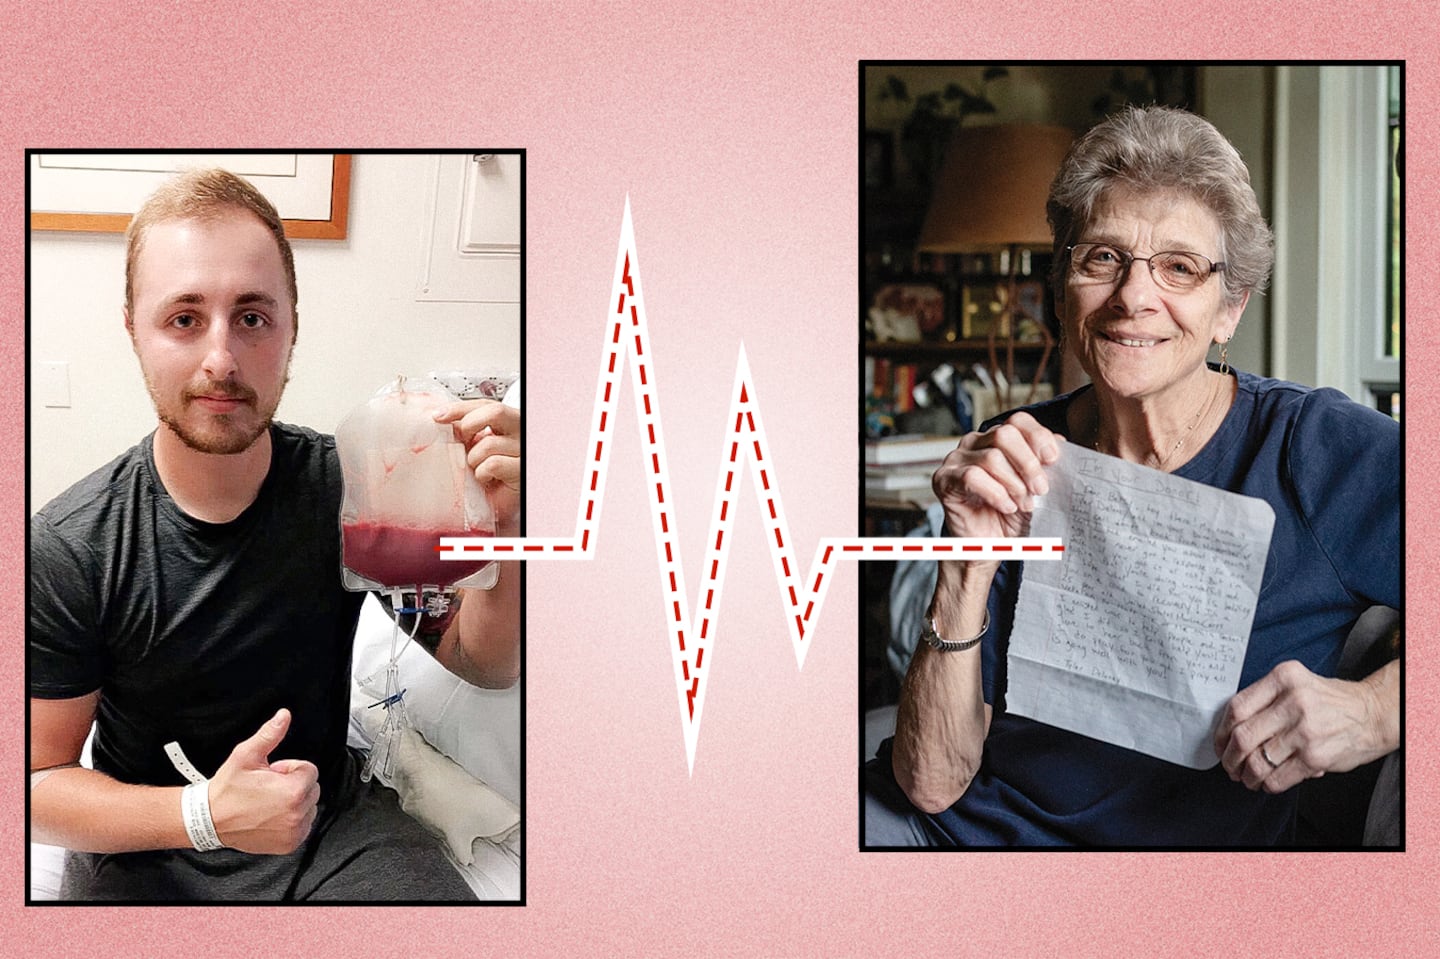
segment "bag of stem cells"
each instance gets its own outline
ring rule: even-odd
[[[440,536],[494,536],[495,522],[486,494],[466,461],[466,450],[449,423],[436,423],[432,417],[457,399],[431,377],[398,377],[343,419],[334,433],[345,487],[341,510],[343,581],[350,590],[432,587],[491,587],[499,570],[488,560],[442,560],[438,551]]]

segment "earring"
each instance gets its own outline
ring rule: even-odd
[[[1231,369],[1228,364],[1228,337],[1222,344],[1220,355],[1220,361],[1219,372],[1223,375],[1228,375]]]

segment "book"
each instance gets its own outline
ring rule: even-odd
[[[938,463],[958,445],[959,437],[949,436],[931,436],[915,434],[903,434],[874,440],[866,440],[865,461],[868,467],[873,465]]]
[[[878,490],[866,489],[865,494],[866,505],[901,505],[912,506],[923,509],[938,500],[928,485],[922,488],[918,487],[902,489]]]
[[[917,488],[929,488],[934,471],[934,466],[927,464],[919,465],[901,464],[889,466],[867,466],[865,472],[865,487],[866,491]]]

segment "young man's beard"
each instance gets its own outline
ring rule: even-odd
[[[270,428],[280,395],[267,410],[258,407],[259,396],[248,387],[225,383],[207,383],[197,388],[188,386],[180,395],[178,410],[162,399],[147,375],[146,382],[159,419],[168,428],[189,448],[201,453],[227,455],[242,453]],[[200,396],[220,396],[242,400],[242,404],[234,414],[217,414],[203,421],[203,428],[186,422],[185,410]],[[258,415],[245,425],[231,421],[231,416],[252,412]],[[289,380],[288,363],[280,391]]]

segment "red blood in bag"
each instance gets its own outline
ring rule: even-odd
[[[469,537],[494,535],[483,531],[451,531],[392,526],[379,522],[342,523],[343,560],[346,567],[366,578],[386,586],[410,586],[417,583],[448,586],[484,568],[491,560],[460,561],[442,560],[436,549],[442,536]]]

